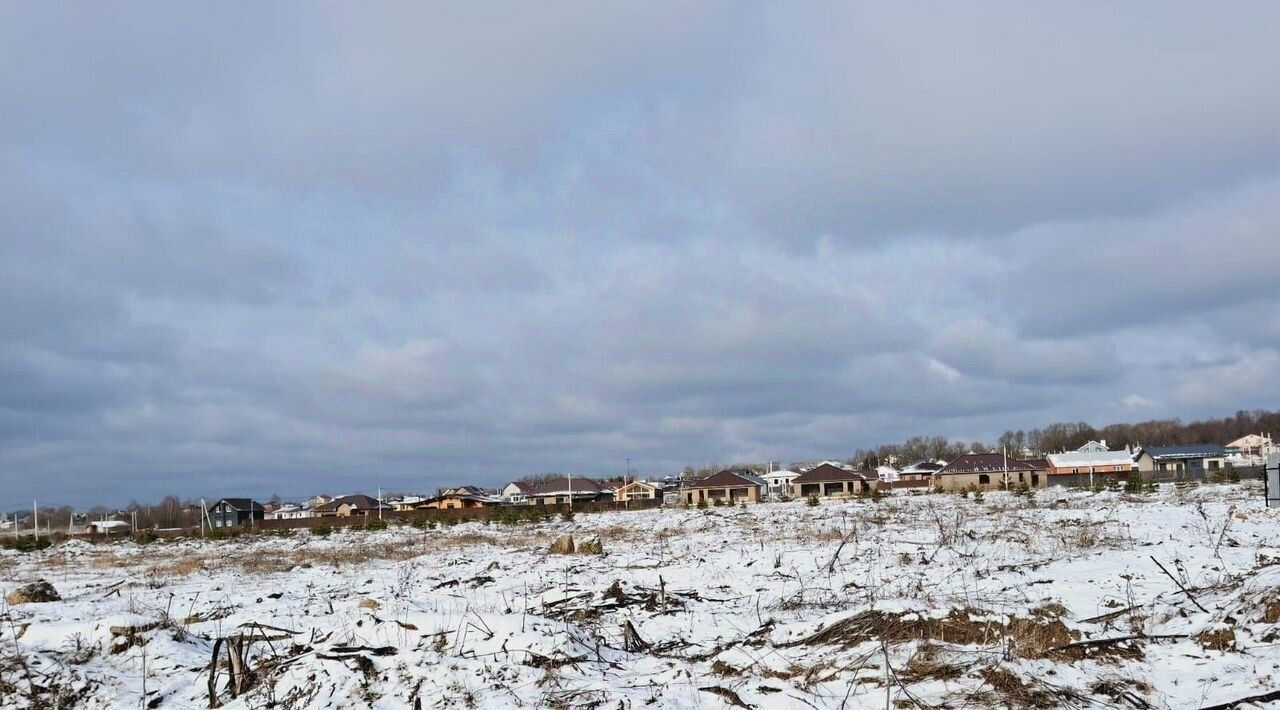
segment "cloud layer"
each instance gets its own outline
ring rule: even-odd
[[[689,463],[819,458],[920,433],[974,439],[1057,420],[1193,417],[1275,404],[1280,393],[1280,302],[1274,284],[1280,246],[1280,56],[1273,40],[1280,10],[1266,2],[1226,12],[1197,3],[1048,6],[998,2],[952,9],[906,3],[756,7],[725,3],[516,7],[483,3],[444,11],[414,4],[197,10],[163,2],[122,7],[11,4],[0,11],[0,351],[0,508],[35,498],[71,505],[181,495],[287,495],[378,487],[427,490],[452,482],[491,483],[537,471],[666,473]]]

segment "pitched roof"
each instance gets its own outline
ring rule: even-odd
[[[414,503],[414,505],[425,505],[438,502],[447,499],[454,499],[466,501],[473,501],[488,505],[498,505],[504,502],[503,498],[482,494],[477,494],[466,492],[451,491],[453,492],[446,492],[440,495],[422,499]]]
[[[1250,434],[1233,441],[1225,446],[1229,449],[1249,449],[1258,448],[1270,443],[1272,439],[1268,436],[1264,436],[1257,434]]]
[[[532,492],[535,488],[534,484],[528,481],[519,480],[517,481],[513,481],[507,484],[504,488],[515,485],[519,491],[526,494]]]
[[[845,481],[860,481],[871,480],[865,473],[851,470],[840,467],[828,462],[804,472],[792,480],[792,484],[799,484]]]
[[[917,461],[902,469],[901,472],[913,473],[922,472],[929,472],[936,471],[943,468],[943,464],[936,462],[930,461],[926,459]]]
[[[1050,469],[1049,459],[1045,458],[1037,458],[1035,459],[1022,459],[1022,462],[1026,464],[1033,469],[1042,471]]]
[[[528,495],[541,497],[545,496],[568,495],[571,491],[573,495],[597,495],[608,492],[604,485],[591,478],[576,476],[571,477],[561,476],[544,482],[536,486]]]
[[[377,510],[380,506],[387,510],[391,507],[380,504],[376,499],[366,495],[360,494],[342,496],[322,505],[316,507],[315,510],[320,511],[333,511],[343,505],[358,510]]]
[[[1133,456],[1131,452],[1125,450],[1111,451],[1090,451],[1079,450],[1075,451],[1048,455],[1048,461],[1056,468],[1098,466],[1124,466],[1133,464]]]
[[[225,503],[230,507],[238,511],[261,511],[265,510],[262,505],[248,498],[223,498],[215,506],[219,504]]]
[[[1139,451],[1150,454],[1155,459],[1180,459],[1218,457],[1224,457],[1226,453],[1224,447],[1214,444],[1196,444],[1194,445],[1166,446],[1150,446],[1144,447]]]
[[[1002,472],[1005,470],[1005,456],[1000,453],[971,453],[963,455],[935,473],[937,475]],[[1009,471],[1028,471],[1037,470],[1025,462],[1011,457],[1007,459]]]
[[[767,484],[748,472],[743,472],[727,470],[723,470],[705,478],[694,481],[686,487],[693,489],[751,486],[762,486]]]

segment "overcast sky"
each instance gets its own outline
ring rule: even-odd
[[[1114,421],[1227,415],[1241,408],[1280,407],[1280,11],[1276,2],[671,3],[649,1],[627,8],[612,2],[504,4],[239,3],[3,3],[0,18],[0,508],[37,498],[72,505],[193,496],[333,493],[499,483],[534,471],[619,475],[628,459],[644,475],[715,462],[817,459],[919,434],[979,440],[1060,420]]]

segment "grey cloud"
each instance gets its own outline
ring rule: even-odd
[[[1117,376],[1120,365],[1115,345],[1108,340],[1099,338],[1088,339],[1024,340],[986,321],[974,319],[948,325],[935,336],[930,344],[931,352],[946,364],[966,374],[1018,383],[1069,384],[1084,384],[1104,382]]]
[[[824,458],[919,433],[979,439],[1056,420],[1208,415],[1274,400],[1277,238],[1280,170],[1274,7],[1260,2],[1234,12],[1182,2],[1110,6],[836,4],[795,7],[654,4],[439,8],[409,4],[196,9],[164,2],[126,7],[5,5],[0,21],[0,271],[0,491],[23,498],[52,486],[82,503],[183,494],[297,495],[382,485],[424,490],[467,479],[482,484],[535,471],[617,472],[627,457],[645,474],[719,460]]]
[[[1004,296],[1014,308],[1023,329],[1041,335],[1104,331],[1120,327],[1160,322],[1188,313],[1201,313],[1274,296],[1269,266],[1280,259],[1280,183],[1273,179],[1232,188],[1152,214],[1116,219],[1061,223],[1032,227],[1015,235],[1004,245],[1016,274],[1035,274],[1025,280],[1006,281]]]

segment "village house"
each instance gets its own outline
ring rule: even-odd
[[[615,492],[615,502],[624,503],[632,499],[639,500],[646,500],[658,498],[662,497],[662,491],[660,487],[654,484],[643,481],[633,481],[618,488]]]
[[[1143,472],[1145,478],[1201,479],[1226,467],[1227,452],[1224,447],[1214,444],[1198,444],[1177,446],[1153,446],[1141,447],[1134,458],[1139,471]]]
[[[790,499],[792,490],[792,481],[801,474],[795,470],[785,470],[771,471],[761,476],[767,485],[766,492],[769,499],[774,500]]]
[[[528,502],[528,495],[535,487],[532,483],[525,481],[512,481],[502,488],[499,494],[506,502],[514,504],[523,504]]]
[[[681,492],[684,498],[683,503],[690,505],[696,505],[702,502],[713,504],[717,501],[730,504],[759,502],[767,485],[764,480],[747,471],[734,471],[724,470],[704,478],[688,482]]]
[[[1266,459],[1269,454],[1280,452],[1280,448],[1275,445],[1270,435],[1266,434],[1249,434],[1226,445],[1227,461],[1231,466],[1261,466],[1265,464]]]
[[[496,496],[474,493],[475,487],[464,487],[445,491],[438,496],[422,499],[415,504],[412,509],[416,510],[433,509],[444,510],[495,507],[504,504],[504,500]]]
[[[930,480],[933,474],[945,466],[945,462],[937,462],[926,460],[919,460],[899,470],[899,479],[909,481]]]
[[[383,503],[392,507],[397,511],[413,510],[421,503],[429,499],[428,497],[419,495],[398,495],[392,496],[384,497]]]
[[[901,472],[893,467],[888,465],[881,465],[876,467],[876,477],[879,481],[889,483],[896,482],[901,480]]]
[[[312,506],[293,503],[283,503],[278,508],[267,515],[267,519],[284,520],[301,519],[315,517],[315,512]]]
[[[221,528],[247,526],[251,526],[254,521],[260,521],[265,519],[265,510],[263,506],[248,498],[223,498],[209,510],[209,520],[213,528]]]
[[[1033,488],[1043,488],[1049,486],[1049,478],[1050,464],[1047,458],[1021,458],[1020,461],[1031,468],[1031,472],[1029,476],[1029,485]]]
[[[1051,454],[1047,458],[1049,465],[1049,484],[1054,485],[1090,486],[1111,481],[1127,479],[1130,473],[1136,469],[1132,450],[1128,448],[1112,451],[1107,448],[1106,441],[1090,441],[1075,451]]]
[[[376,516],[381,512],[394,511],[393,507],[384,504],[372,497],[361,494],[356,494],[337,498],[315,508],[316,517],[333,517]]]
[[[963,490],[973,488],[980,490],[996,490],[1011,489],[1024,485],[1036,488],[1047,486],[1047,476],[1039,474],[1035,468],[1023,461],[1007,457],[1001,453],[968,453],[949,463],[933,475],[933,487],[940,490]]]
[[[90,521],[86,526],[86,532],[91,534],[118,535],[125,535],[129,533],[131,527],[129,522],[118,520],[101,520],[99,521]]]
[[[792,497],[846,497],[869,493],[876,488],[877,482],[874,475],[838,465],[832,462],[825,462],[797,475],[791,482]]]
[[[536,486],[527,496],[529,504],[542,505],[553,505],[571,503],[613,501],[614,491],[600,482],[590,478],[577,476],[561,476],[546,481]]]
[[[310,498],[306,501],[305,506],[313,509],[331,502],[334,500],[333,496],[322,494]]]

